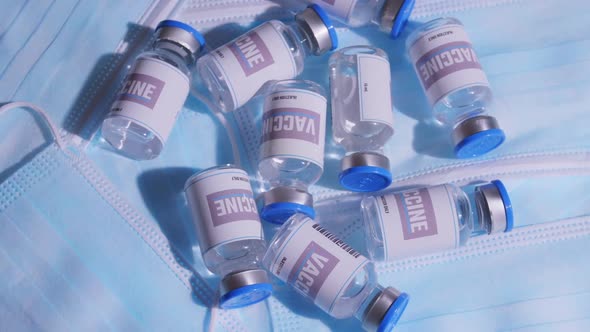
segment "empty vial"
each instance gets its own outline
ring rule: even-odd
[[[308,187],[316,182],[320,177],[323,171],[327,101],[324,89],[316,83],[309,81],[290,80],[274,83],[265,99],[263,111],[260,157],[258,168],[259,173],[267,190],[263,195],[264,205],[261,211],[261,217],[265,220],[276,223],[283,223],[291,216],[296,213],[302,213],[314,218],[313,197],[308,191]]]
[[[383,153],[382,148],[393,134],[393,108],[392,103],[390,66],[387,54],[381,49],[369,46],[354,46],[342,49],[332,55],[329,60],[333,135],[335,142],[343,146],[346,151],[346,155],[341,162],[341,171],[339,178],[341,185],[349,190],[363,192],[377,191],[387,187],[392,182],[389,160]]]
[[[378,284],[373,263],[308,217],[301,214],[297,214],[292,217],[280,228],[271,241],[263,261],[268,270],[280,279],[294,287],[300,294],[312,300],[315,304],[334,318],[346,318],[354,316],[361,321],[364,329],[368,331],[391,331],[404,311],[409,299],[408,295],[392,287],[385,288]]]
[[[473,195],[475,207],[471,205],[467,194],[459,187],[449,184],[405,190],[384,195],[367,197],[362,202],[361,207],[366,233],[367,245],[370,257],[375,261],[389,260],[452,249],[466,244],[469,238],[480,235],[511,231],[513,226],[512,206],[507,191],[500,180],[495,181],[477,186]]]
[[[102,137],[120,153],[132,159],[140,160],[153,159],[160,154],[189,93],[190,69],[195,62],[196,56],[205,44],[203,37],[194,29],[188,25],[177,21],[168,20],[160,22],[156,29],[156,37],[151,49],[139,55],[126,78],[117,98],[102,125]]]
[[[237,308],[247,306],[263,300],[270,296],[272,289],[267,273],[261,266],[261,259],[266,248],[259,217],[250,182],[246,172],[231,165],[210,168],[197,173],[188,179],[184,189],[198,235],[199,244],[205,265],[212,272],[222,277],[220,288],[221,297],[219,302],[221,308]]]
[[[414,6],[415,0],[303,0],[307,3],[313,3],[321,6],[333,17],[337,20],[351,27],[358,27],[373,24],[379,26],[381,30],[389,34],[392,38],[396,38],[402,31],[411,13]]]
[[[462,23],[454,18],[440,18],[424,24],[408,37],[407,44],[410,59],[429,102],[433,110],[433,114],[436,121],[452,130],[452,138],[455,148],[455,153],[458,158],[467,158],[482,155],[498,147],[504,141],[505,136],[496,119],[486,113],[493,99],[489,83]]]
[[[200,58],[197,64],[197,69],[215,103],[220,106],[221,111],[228,112],[239,108],[255,95],[258,90],[268,81],[290,79],[294,78],[302,72],[305,58],[310,55],[320,55],[337,47],[337,37],[331,22],[323,10],[315,4],[294,16],[296,21],[288,25],[276,20],[267,22]]]

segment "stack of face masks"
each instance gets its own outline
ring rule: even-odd
[[[2,326],[12,330],[116,329],[197,330],[208,328],[231,330],[316,330],[360,328],[359,323],[335,320],[305,302],[289,288],[277,282],[269,303],[232,311],[217,310],[212,302],[217,280],[205,270],[182,192],[184,182],[197,170],[229,162],[238,163],[252,175],[258,159],[261,109],[254,100],[241,112],[226,116],[224,127],[196,98],[188,99],[160,157],[149,162],[130,161],[100,147],[98,136],[92,141],[98,122],[102,120],[119,88],[111,83],[123,79],[125,65],[146,43],[151,30],[175,5],[163,0],[150,4],[138,1],[130,8],[117,3],[91,4],[47,4],[43,7],[17,3],[6,9],[12,23],[0,26],[0,46],[6,50],[0,82],[3,100],[26,100],[42,106],[59,129],[65,151],[58,144],[42,143],[51,136],[18,112],[1,113],[0,122],[8,144],[2,144],[2,234],[3,308]],[[394,106],[402,113],[396,113],[395,136],[383,149],[391,164],[395,188],[450,183],[467,186],[478,180],[503,179],[515,207],[515,229],[509,233],[473,240],[463,248],[376,265],[380,281],[412,293],[412,301],[398,325],[398,330],[505,330],[588,330],[590,297],[586,276],[590,267],[581,252],[589,250],[588,169],[590,140],[583,124],[588,120],[585,77],[587,21],[583,2],[487,1],[417,1],[412,19],[398,41],[372,28],[355,29],[337,28],[341,46],[371,44],[399,57],[391,59]],[[484,157],[465,161],[454,159],[446,136],[425,120],[430,111],[411,64],[405,58],[405,39],[416,27],[415,23],[444,15],[456,16],[465,25],[499,105],[494,111],[508,137],[503,146]],[[287,18],[287,11],[272,2],[239,2],[234,16],[227,1],[183,2],[171,17],[197,27],[214,47],[250,28],[230,23],[257,25],[270,18]],[[339,163],[327,160],[322,179],[309,190],[314,196],[317,219],[339,237],[364,253],[361,217],[358,209],[362,196],[342,191],[338,183]],[[328,86],[327,56],[309,60],[301,77]],[[28,29],[15,29],[20,22],[29,22]],[[251,317],[265,317],[256,326]],[[229,129],[240,144],[233,144]]]

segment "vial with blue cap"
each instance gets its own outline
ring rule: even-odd
[[[296,213],[303,213],[314,219],[313,198],[308,191],[309,186],[313,185],[321,176],[323,171],[327,101],[324,88],[315,82],[302,80],[286,80],[273,83],[264,101],[262,121],[262,132],[258,170],[266,191],[262,195],[264,202],[261,212],[262,219],[275,223],[282,224],[291,216]]]
[[[409,36],[406,44],[410,59],[429,102],[433,110],[434,120],[439,124],[447,127],[451,130],[455,153],[458,158],[468,158],[480,156],[494,149],[503,143],[505,135],[495,118],[487,114],[493,99],[489,83],[476,53],[462,23],[454,18],[439,18],[422,25]]]
[[[332,317],[342,319],[354,316],[362,322],[362,327],[367,331],[391,331],[402,315],[409,301],[409,296],[392,287],[384,287],[378,284],[374,264],[367,258],[310,218],[302,214],[296,214],[283,224],[270,242],[263,261],[268,270],[281,280],[291,285],[298,292],[307,298]]]
[[[378,196],[371,196],[364,198],[361,204],[362,217],[366,233],[366,238],[369,255],[374,261],[385,261],[453,249],[465,245],[471,237],[512,231],[513,225],[512,205],[507,190],[501,181],[495,180],[491,182],[476,185],[474,190],[468,195],[463,189],[451,184],[446,184],[429,187],[420,187]]]
[[[384,32],[388,33],[391,38],[397,38],[405,26],[414,6],[416,0],[303,0],[307,3],[313,3],[321,6],[334,18],[350,27],[359,27],[371,24],[376,25]]]
[[[272,294],[272,288],[267,273],[262,267],[261,260],[266,249],[266,244],[263,237],[262,228],[248,175],[245,171],[232,165],[224,165],[210,168],[197,173],[188,179],[184,190],[195,226],[204,263],[210,271],[221,277],[219,307],[226,309],[241,308],[262,301]]]
[[[203,48],[205,41],[199,32],[187,24],[172,20],[166,20],[159,23],[155,32],[155,39],[150,50],[139,55],[125,79],[123,85],[102,125],[102,137],[121,154],[136,160],[144,160],[156,158],[160,154],[189,93],[189,89],[191,78],[191,70],[196,60],[197,55]]]
[[[213,101],[222,112],[228,112],[238,109],[253,97],[266,82],[273,80],[280,80],[293,79],[303,71],[305,58],[312,55],[318,56],[335,49],[338,43],[336,32],[330,20],[324,11],[318,5],[312,5],[295,15],[295,21],[289,24],[274,20],[265,23],[200,58],[197,64],[197,70]]]
[[[334,141],[345,149],[346,154],[341,161],[341,171],[339,178],[341,185],[350,191],[365,192],[372,192],[386,188],[392,181],[389,159],[383,154],[383,147],[393,134],[393,108],[391,90],[391,77],[389,60],[387,54],[381,49],[370,46],[351,46],[335,52],[329,60],[332,120],[332,125]]]

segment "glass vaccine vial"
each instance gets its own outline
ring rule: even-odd
[[[312,55],[321,55],[337,47],[337,38],[335,30],[329,18],[319,6],[313,5],[296,15],[294,23],[288,24],[275,20],[267,22],[200,58],[197,64],[197,70],[215,104],[219,105],[221,111],[230,112],[240,107],[250,100],[267,81],[293,79],[303,71],[305,57]]]
[[[376,191],[386,188],[392,181],[389,159],[383,154],[383,147],[393,134],[393,108],[391,90],[391,81],[390,66],[387,54],[381,49],[369,46],[352,46],[336,52],[329,58],[333,139],[346,150],[346,155],[341,161],[341,171],[339,178],[341,185],[349,190],[361,192],[369,192]]]
[[[461,22],[454,18],[439,18],[424,24],[412,33],[407,40],[407,46],[409,57],[433,111],[434,119],[440,124],[449,128],[452,132],[452,139],[455,146],[455,153],[458,158],[468,158],[482,155],[494,149],[503,143],[505,135],[495,118],[486,113],[493,99],[489,83],[480,63],[479,59]]]
[[[346,318],[354,316],[361,321],[366,331],[391,331],[401,316],[409,300],[408,295],[392,287],[384,287],[378,284],[373,263],[308,217],[297,213],[287,221],[277,232],[271,241],[263,260],[264,264],[271,273],[292,286],[300,293],[334,318]]]
[[[359,27],[371,24],[376,25],[384,32],[388,33],[392,39],[399,36],[405,25],[414,7],[415,0],[305,0],[306,3],[313,3],[322,6],[330,16],[350,27]]]
[[[189,93],[190,69],[196,60],[196,56],[204,46],[205,42],[202,36],[192,27],[181,22],[170,20],[164,20],[158,25],[155,32],[156,37],[151,49],[139,55],[126,78],[117,98],[102,124],[102,137],[121,154],[136,160],[144,160],[156,158],[160,154]]]
[[[431,187],[424,187],[395,192],[384,195],[366,197],[361,204],[362,216],[366,233],[367,247],[371,258],[376,261],[391,260],[453,249],[466,244],[471,237],[511,231],[513,227],[513,215],[511,202],[506,189],[501,181],[496,180],[476,187],[474,194],[475,208],[471,204],[468,195],[460,188],[450,183]]]
[[[262,120],[262,135],[258,171],[266,190],[263,194],[264,205],[261,211],[261,218],[270,222],[282,224],[291,216],[296,213],[302,213],[315,219],[315,212],[313,208],[313,197],[308,191],[309,186],[317,182],[323,171],[327,102],[324,89],[318,84],[312,81],[296,80],[288,80],[274,83],[265,99]]]
[[[261,225],[248,174],[244,171],[231,165],[224,165],[210,168],[197,173],[188,179],[184,190],[195,226],[203,259],[208,269],[213,273],[222,277],[220,285],[220,307],[227,309],[244,307],[262,301],[271,295],[272,289],[267,273],[261,266],[261,260],[266,248]]]

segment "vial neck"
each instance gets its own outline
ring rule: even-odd
[[[293,190],[293,191],[308,192],[310,184],[305,182],[297,178],[290,177],[286,178],[279,178],[269,181],[270,189],[274,189],[281,188]]]
[[[298,22],[292,22],[287,25],[289,30],[291,31],[295,40],[293,41],[297,44],[296,47],[300,49],[305,57],[316,54],[318,48],[314,47],[313,38]]]
[[[176,43],[166,40],[159,41],[155,41],[152,47],[153,50],[161,53],[165,53],[165,54],[183,62],[187,66],[191,66],[195,61],[194,57],[189,50],[182,46]]]
[[[371,23],[378,26],[382,32],[390,33],[393,27],[393,22],[397,14],[398,10],[398,5],[397,1],[393,0],[379,0],[377,5],[375,6],[376,10],[371,21]]]
[[[473,237],[482,235],[486,235],[490,234],[492,227],[492,217],[484,197],[480,191],[477,191],[474,193],[475,209],[473,212],[473,228],[471,236]]]
[[[354,314],[354,318],[355,317],[362,322],[365,319],[367,312],[371,306],[378,298],[380,296],[384,289],[381,285],[376,285],[368,294],[356,311]]]

